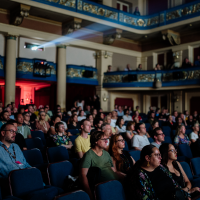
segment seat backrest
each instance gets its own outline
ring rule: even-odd
[[[47,155],[49,163],[59,162],[69,160],[69,156],[68,151],[65,147],[61,146],[57,146],[59,147],[52,147],[47,149]]]
[[[97,200],[125,200],[125,196],[124,191],[122,184],[118,181],[116,180],[112,180],[114,181],[110,181],[96,185],[95,192]]]
[[[165,138],[163,139],[165,139],[163,143],[168,143],[172,144],[172,141],[170,136],[165,136]]]
[[[182,144],[178,145],[178,148],[181,156],[184,156],[191,159],[192,157],[193,159],[193,156],[190,148],[188,144],[187,146],[186,142],[185,144]]]
[[[125,140],[125,145],[124,150],[129,151],[129,148],[127,142]]]
[[[69,132],[74,135],[79,134],[81,132],[79,130],[75,129],[68,129],[67,132]]]
[[[33,139],[25,139],[25,142],[28,150],[36,148],[36,147],[35,143]]]
[[[188,163],[184,162],[180,162],[181,165],[189,180],[192,180],[193,178],[193,176],[190,168]]]
[[[191,129],[187,129],[185,133],[186,134],[188,135],[193,132]]]
[[[68,161],[62,161],[64,162],[53,163],[49,164],[48,169],[49,183],[50,185],[62,188],[64,187],[64,182],[67,176],[73,174],[73,165]]]
[[[150,123],[145,123],[146,131],[149,132],[151,126]]]
[[[167,130],[171,132],[171,128],[168,126],[162,126],[162,130]]]
[[[75,139],[79,136],[77,135],[73,135],[68,137],[70,138],[70,139],[74,146],[75,142]]]
[[[29,150],[23,151],[23,154],[26,160],[29,164],[29,165],[33,166],[38,164],[42,164],[44,163],[43,160],[42,154],[39,149],[31,149],[33,150]]]
[[[44,145],[41,139],[42,138],[37,137],[35,138],[33,138],[36,148],[40,149],[41,151],[44,150]]]
[[[54,200],[79,200],[77,199],[86,200],[90,200],[90,199],[87,193],[81,190],[77,190],[79,191],[76,191],[69,193],[57,196]]]
[[[195,175],[200,175],[200,157],[195,158],[191,159],[191,163],[194,174]]]
[[[149,137],[151,138],[148,138],[148,139],[150,143],[154,142],[153,138]]]
[[[27,168],[29,169],[17,170],[11,171],[9,175],[9,182],[11,191],[11,195],[18,197],[22,197],[34,191],[44,189],[42,176],[40,170],[39,170],[35,168]]]
[[[175,137],[176,134],[176,130],[173,130],[172,132]]]
[[[32,138],[36,138],[37,137],[41,139],[44,145],[46,145],[46,142],[44,134],[42,131],[31,131],[31,134]]]
[[[135,151],[131,150],[133,151],[129,151],[130,154],[136,162],[137,161],[140,159],[140,155],[141,151]]]
[[[163,132],[165,135],[166,136],[170,136],[171,135],[171,131],[170,131],[166,129],[166,131],[164,128]]]

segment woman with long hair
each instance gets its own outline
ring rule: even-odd
[[[161,165],[161,155],[159,149],[153,145],[146,145],[142,150],[140,156],[140,160],[137,161],[132,170],[130,170],[126,178],[125,182],[125,186],[127,197],[127,199],[146,200],[172,200],[177,198],[173,198],[177,192],[183,197],[182,199],[186,200],[190,199],[190,195],[188,193],[181,189],[181,187],[173,178],[171,174],[168,169]]]
[[[176,135],[174,139],[174,144],[177,145],[187,143],[189,146],[191,143],[191,142],[186,134],[185,135],[186,130],[184,125],[179,125],[181,126],[178,126],[176,131]]]
[[[126,126],[124,124],[124,119],[122,118],[118,118],[117,120],[115,130],[116,128],[116,133],[126,132]]]
[[[127,123],[126,130],[126,138],[129,140],[131,140],[134,135],[138,133],[135,131],[135,122],[131,121]]]
[[[45,122],[46,113],[43,111],[39,113],[39,119],[40,120],[36,121],[36,129],[41,131],[45,134],[47,134],[48,130],[49,132],[50,126],[49,124],[46,120]]]
[[[165,143],[161,145],[159,149],[161,154],[162,159],[161,161],[162,165],[166,167],[170,172],[171,173],[173,178],[182,188],[182,190],[183,190],[189,193],[192,193],[196,191],[200,192],[200,188],[198,187],[192,188],[192,186],[187,176],[179,162],[177,160],[177,151],[173,145],[169,143]]]
[[[85,114],[83,110],[80,110],[79,113],[78,117],[78,121],[80,121],[87,118],[86,117],[86,116],[83,115]]]
[[[121,135],[113,135],[111,138],[110,142],[109,151],[110,154],[113,162],[113,165],[116,171],[118,171],[124,174],[124,175],[128,173],[128,171],[132,169],[134,164],[135,164],[135,161],[131,156],[128,151],[123,150],[125,146],[125,141]]]
[[[74,114],[70,117],[68,127],[70,129],[80,129],[80,125],[78,123],[78,118],[76,114]]]
[[[172,115],[169,115],[168,119],[165,125],[170,127],[172,131],[173,130],[175,129],[175,123],[173,121]]]

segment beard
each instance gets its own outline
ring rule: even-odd
[[[11,138],[7,137],[5,137],[5,141],[9,143],[14,143],[15,141],[15,137]]]

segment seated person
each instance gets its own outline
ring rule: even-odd
[[[141,151],[143,147],[150,144],[150,143],[147,136],[146,131],[145,124],[143,123],[137,123],[135,127],[136,132],[137,130],[138,135],[134,135],[132,139],[132,147],[135,149],[133,150],[137,150]]]
[[[24,120],[22,125],[24,125],[25,127],[25,125],[29,127],[30,130],[35,130],[36,129],[35,124],[36,123],[30,123],[30,114],[27,112],[23,112],[25,113],[22,113]]]
[[[192,143],[196,142],[196,141],[199,137],[199,123],[194,123],[192,128],[193,130],[194,131],[190,133],[189,137]]]
[[[176,125],[173,121],[172,115],[169,115],[168,118],[167,123],[166,121],[165,125],[170,127],[172,131],[173,130],[176,129]]]
[[[49,115],[50,119],[53,115],[52,111],[49,109],[49,105],[45,105],[45,108],[47,108],[47,114]]]
[[[183,113],[180,113],[180,118],[182,119],[182,123],[186,126],[187,126],[187,124]]]
[[[135,160],[132,157],[128,151],[124,150],[123,150],[125,146],[125,141],[121,135],[113,135],[111,138],[109,152],[111,156],[113,164],[115,171],[117,171],[121,173],[124,177],[128,172],[128,171],[133,169],[133,165],[135,164]]]
[[[102,132],[104,132],[104,135],[108,138],[107,147],[105,149],[107,152],[109,150],[111,135],[112,137],[112,132],[110,124],[106,123],[105,123],[103,124],[102,125]]]
[[[136,162],[132,170],[128,173],[127,178],[125,181],[126,185],[125,187],[127,191],[128,200],[131,199],[144,199],[153,200],[151,199],[168,200],[175,199],[174,197],[174,193],[176,188],[180,188],[181,189],[181,186],[175,181],[174,181],[172,176],[169,172],[164,166],[160,165],[161,161],[161,155],[159,149],[153,145],[146,145],[142,150],[140,156],[140,160]],[[184,199],[188,199],[188,197],[190,197],[188,193],[184,191],[185,190],[180,190],[186,198]]]
[[[128,121],[132,121],[132,118],[129,114],[129,110],[127,108],[125,111],[124,109],[124,112],[125,116],[124,114],[123,118],[125,122]]]
[[[112,66],[110,65],[108,65],[108,69],[107,72],[112,72]]]
[[[86,115],[85,117],[84,112],[85,111],[81,110],[80,109],[78,117],[78,121],[80,121],[84,119],[86,119]]]
[[[19,146],[22,151],[27,150],[27,148],[25,140],[22,134],[18,133],[17,132],[17,121],[13,120],[10,120],[6,123],[9,124],[10,124],[14,126],[15,128],[16,135],[15,138],[15,143]]]
[[[16,134],[14,125],[10,124],[4,124],[1,128],[0,147],[0,178],[7,178],[9,174],[12,170],[15,170],[29,168],[31,167],[26,161],[23,154],[18,145],[14,143],[15,141]]]
[[[187,123],[187,121],[189,117],[189,113],[186,109],[184,112],[184,119]]]
[[[199,118],[197,110],[196,112],[195,110],[193,116],[193,120],[195,123],[198,119]]]
[[[126,126],[124,124],[124,119],[122,118],[118,118],[117,120],[115,129],[117,134],[124,132],[126,132]]]
[[[45,120],[46,113],[43,111],[39,113],[39,119],[40,120],[36,121],[36,129],[43,132],[45,134],[47,134],[48,130],[49,132],[50,126],[48,122],[48,121]]]
[[[142,119],[140,115],[139,117],[139,112],[137,111],[135,111],[133,117],[132,118],[134,122],[135,120],[135,123],[141,123],[139,122],[143,120]]]
[[[4,123],[5,125],[10,118],[9,117],[9,112],[7,111],[3,111],[1,114],[0,125],[0,129]]]
[[[125,67],[124,71],[131,71],[130,64],[127,64],[126,69]]]
[[[155,116],[158,120],[160,113],[160,108],[157,108],[155,114]]]
[[[137,135],[137,132],[135,130],[135,122],[131,121],[127,123],[126,130],[126,138],[127,140],[131,140],[136,133]]]
[[[153,122],[154,120],[155,122],[155,112],[153,111],[151,111],[150,116],[148,120],[148,123],[152,124]]]
[[[78,157],[81,158],[82,158],[85,153],[90,149],[90,135],[87,134],[89,134],[91,130],[91,126],[90,121],[85,119],[81,121],[81,134],[76,138],[75,143],[75,153],[77,153]]]
[[[111,118],[108,114],[104,119],[104,123],[107,123],[111,125],[111,119]],[[113,135],[117,132],[116,131],[114,127],[112,126],[111,126],[111,130]]]
[[[30,115],[30,122],[33,123],[34,123],[37,118],[35,114],[33,113],[35,112],[32,105],[28,105],[28,111]]]
[[[154,142],[151,143],[151,145],[153,145],[159,149],[159,148],[164,140],[165,136],[161,128],[159,127],[158,127],[154,129],[153,132],[153,136]]]
[[[66,122],[62,121],[63,114],[61,113],[63,112],[57,112],[57,115],[59,115],[61,119],[61,121],[64,125],[65,130],[66,132],[68,128]]]
[[[157,70],[161,70],[161,68],[159,64],[156,64],[155,68],[153,69]]]
[[[171,172],[172,176],[172,177],[176,183],[178,183],[182,190],[189,193],[190,194],[196,192],[200,192],[200,188],[198,187],[192,188],[191,182],[189,180],[186,174],[181,165],[177,160],[177,151],[172,144],[166,143],[165,143],[161,145],[159,149],[162,157],[161,164],[164,166]]]
[[[159,120],[166,121],[167,117],[165,113],[165,109],[162,109],[162,111],[159,116]]]
[[[44,107],[44,111],[46,115],[45,117],[45,121],[49,122],[50,120],[51,122],[51,119],[48,113],[48,107]]]
[[[172,120],[175,124],[176,122],[176,118],[178,117],[178,113],[176,109],[173,113]]]
[[[95,118],[94,123],[95,130],[94,128],[91,132],[91,133],[95,131],[102,131],[102,129],[103,119],[99,118]]]
[[[55,124],[55,129],[56,133],[57,134],[53,135],[53,139],[54,143],[58,146],[63,146],[68,149],[71,149],[73,145],[71,141],[70,140],[69,136],[64,135],[65,132],[64,125],[62,122],[59,122]]]
[[[200,66],[200,54],[199,56],[198,54],[197,59],[194,63],[195,66],[198,67]]]
[[[54,116],[51,118],[52,124],[48,132],[48,135],[51,137],[56,134],[55,128],[55,124],[61,121],[61,120],[60,116],[56,115],[57,116]]]
[[[25,139],[30,138],[32,138],[31,133],[31,132],[28,126],[24,125],[22,125],[23,123],[23,118],[22,114],[18,113],[15,114],[15,119],[17,122],[17,132],[21,134],[22,134]]]
[[[186,121],[188,126],[191,127],[192,127],[194,123],[193,116],[191,115],[190,114],[187,121]]]
[[[116,180],[118,177],[113,166],[112,160],[109,154],[109,153],[104,150],[106,148],[107,144],[107,139],[104,135],[104,133],[100,131],[95,131],[97,132],[92,133],[90,138],[91,144],[91,149],[86,152],[81,161],[81,168],[79,176],[81,184],[85,192],[87,192],[90,197],[90,199],[94,199],[93,195],[90,189],[89,183],[90,183],[89,175],[90,171],[93,167],[95,167],[99,168],[101,174],[98,181],[97,179],[96,182],[103,182],[111,180]]]
[[[136,7],[134,13],[132,14],[139,16],[140,16],[140,13],[138,7]]]
[[[124,116],[124,111],[122,110],[122,106],[119,106],[118,109],[117,113],[118,117],[120,116]]]
[[[193,66],[193,63],[190,62],[188,58],[185,58],[182,64],[182,68],[189,68]]]
[[[139,64],[137,69],[135,70],[139,71],[142,70],[142,64]]]
[[[139,106],[136,106],[136,110],[134,111],[138,111],[140,113],[142,112],[139,110]]]
[[[174,139],[174,144],[177,145],[186,143],[186,144],[190,145],[191,143],[191,142],[188,137],[185,133],[186,130],[184,125],[179,125],[181,126],[178,126],[176,131],[176,135]]]
[[[116,122],[118,118],[117,115],[117,111],[112,111],[111,116],[111,124],[110,125],[115,128],[116,126]]]
[[[78,118],[76,114],[74,114],[70,117],[68,127],[70,129],[75,129],[79,130],[80,128],[80,126],[78,122]]]
[[[152,138],[153,138],[153,132],[155,128],[159,127],[159,123],[156,119],[155,121],[153,121],[151,125],[152,127],[152,129],[149,133]]]

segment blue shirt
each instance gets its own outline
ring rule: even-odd
[[[117,111],[119,117],[120,116],[124,116],[124,111],[121,112]]]
[[[3,125],[4,124],[8,122],[4,122],[0,121],[0,130]]]
[[[196,60],[194,64],[196,66],[200,66],[200,61],[198,60]]]
[[[31,167],[26,161],[22,152],[17,144],[12,143],[8,149],[5,144],[3,144],[0,140],[0,178],[7,178],[9,174],[12,170],[16,170],[20,169],[31,168]],[[14,157],[13,146],[14,148],[15,153],[16,157],[16,160],[2,147],[4,146]],[[16,161],[19,161],[22,164],[17,164]]]

